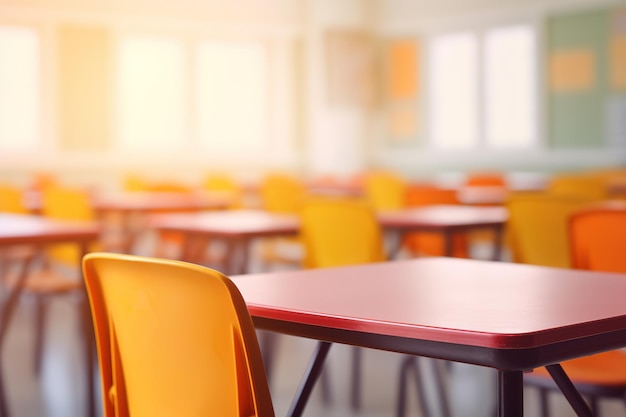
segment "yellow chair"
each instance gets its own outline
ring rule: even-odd
[[[586,198],[590,200],[603,200],[609,198],[609,192],[607,180],[599,176],[584,174],[562,174],[554,176],[549,183],[547,191],[556,195],[577,197]]]
[[[383,211],[396,210],[405,207],[406,191],[407,185],[404,179],[395,173],[387,171],[376,171],[365,174],[364,181],[365,194],[368,200],[376,211]]]
[[[226,174],[219,174],[212,174],[206,177],[204,183],[204,189],[210,192],[223,192],[232,195],[233,200],[230,206],[233,209],[242,208],[243,204],[243,198],[241,186],[230,176]]]
[[[579,269],[626,273],[626,258],[622,250],[626,245],[626,204],[614,203],[616,204],[585,208],[572,213],[569,219],[569,235],[573,266]],[[565,371],[582,395],[588,398],[594,415],[599,416],[598,401],[602,398],[613,398],[626,401],[626,353],[620,350],[616,350],[567,361],[561,364]],[[525,382],[539,389],[543,415],[545,417],[549,416],[548,397],[548,390],[558,390],[545,367],[525,375]]]
[[[40,371],[46,319],[49,298],[53,296],[66,295],[71,293],[81,297],[83,292],[83,284],[75,277],[80,269],[81,255],[80,246],[73,244],[57,244],[46,248],[43,268],[31,274],[26,281],[23,293],[35,295],[35,370]],[[92,207],[89,193],[85,189],[60,186],[51,186],[41,190],[41,214],[49,218],[66,221],[98,221],[97,217]],[[127,246],[125,239],[114,236],[110,237],[103,235],[102,239],[94,244],[89,250],[105,250],[122,252]],[[80,312],[80,303],[76,304]]]
[[[567,268],[571,267],[571,263],[567,227],[570,214],[591,202],[589,198],[577,196],[555,195],[548,193],[521,193],[510,195],[506,203],[508,209],[509,217],[507,224],[509,243],[514,261],[529,264]]]
[[[274,412],[258,343],[252,321],[242,297],[234,284],[219,272],[201,266],[178,261],[101,253],[90,253],[83,260],[83,270],[95,329],[101,375],[104,417],[201,416],[274,417]]]
[[[370,206],[364,201],[348,199],[318,198],[305,204],[301,212],[301,238],[305,248],[305,255],[303,266],[307,268],[320,268],[359,264],[384,261],[385,257],[380,227]],[[360,396],[361,352],[360,348],[354,348],[353,352],[351,385],[352,383],[351,402],[353,409],[358,409],[360,405]]]
[[[301,180],[292,175],[279,173],[272,173],[264,177],[259,190],[262,208],[270,212],[284,214],[298,214],[307,198],[306,188]],[[260,254],[262,262],[269,265],[276,264],[282,264],[294,266],[301,264],[303,250],[301,240],[297,237],[281,237],[264,239]]]
[[[12,185],[0,184],[0,212],[3,212],[19,214],[28,214],[28,211],[24,203],[24,194],[21,188]]]

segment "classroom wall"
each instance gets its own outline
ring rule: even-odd
[[[410,0],[241,0],[226,2],[214,0],[144,0],[0,0],[0,21],[41,22],[42,31],[55,40],[49,49],[47,83],[48,93],[44,108],[49,119],[39,154],[25,160],[0,155],[0,179],[26,178],[33,171],[58,171],[75,181],[117,182],[132,167],[155,176],[175,175],[186,181],[196,181],[210,169],[234,169],[252,178],[269,169],[284,169],[308,175],[333,173],[347,176],[372,167],[390,167],[415,178],[461,171],[494,169],[545,172],[601,166],[626,165],[626,116],[622,90],[614,90],[608,79],[573,101],[542,83],[539,125],[539,144],[535,149],[519,152],[445,152],[429,150],[426,129],[420,130],[410,141],[396,142],[388,134],[385,74],[386,42],[407,37],[423,40],[453,28],[472,27],[499,22],[530,21],[540,30],[542,52],[540,63],[545,70],[551,51],[572,42],[570,33],[579,31],[568,16],[582,13],[608,33],[615,29],[599,22],[624,2],[605,0],[441,0],[434,2],[417,2]],[[236,33],[263,37],[272,41],[272,86],[279,86],[274,96],[270,118],[289,121],[271,132],[267,153],[234,159],[208,153],[183,153],[150,160],[119,154],[112,144],[115,134],[110,106],[111,80],[106,71],[112,26],[116,31],[134,28],[171,32],[192,31],[222,35]],[[598,33],[592,28],[589,33],[598,52],[606,56],[610,51],[598,42]],[[409,104],[425,114],[423,97]],[[101,111],[76,119],[85,109],[101,107]],[[571,121],[584,122],[585,129],[573,128]],[[609,126],[605,120],[611,113],[615,122]],[[598,68],[609,68],[605,57]],[[84,88],[97,82],[98,88]]]

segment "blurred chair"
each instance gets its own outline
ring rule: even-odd
[[[28,214],[28,210],[25,205],[24,196],[24,191],[20,187],[6,184],[0,184],[0,212],[3,212],[19,214]]]
[[[76,276],[80,269],[80,249],[77,245],[69,244],[57,244],[47,248],[45,252],[44,263],[41,269],[31,274],[26,281],[23,293],[33,295],[35,308],[35,368],[38,373],[41,367],[41,361],[45,336],[45,322],[50,297],[71,294],[81,298],[83,294],[83,285]],[[60,186],[51,186],[41,191],[41,214],[51,219],[74,221],[99,221],[92,207],[89,193],[85,189]],[[90,250],[123,251],[126,247],[126,243],[123,237],[109,236],[104,233],[101,240],[94,245]],[[80,314],[81,302],[76,304]]]
[[[207,176],[204,182],[204,189],[210,192],[222,192],[230,194],[233,198],[230,208],[234,209],[243,207],[243,195],[241,187],[232,177],[226,174],[219,174],[215,173]]]
[[[626,273],[626,257],[623,250],[626,246],[626,204],[615,204],[585,208],[572,213],[569,219],[569,240],[571,247],[572,263],[575,268],[580,269],[622,273]],[[599,416],[599,406],[598,401],[602,398],[615,398],[626,402],[626,353],[620,350],[616,350],[567,361],[561,364],[567,374],[582,395],[588,398],[594,415]],[[545,368],[539,368],[525,375],[525,383],[539,389],[542,417],[549,417],[548,391],[558,389]]]
[[[270,212],[282,214],[298,214],[300,211],[307,197],[306,188],[302,181],[292,175],[279,173],[272,173],[264,177],[259,190],[261,200],[262,208]],[[302,262],[303,247],[299,237],[280,237],[278,238],[269,238],[263,240],[260,254],[261,260],[264,264],[269,265],[281,264],[295,266],[299,266]]]
[[[422,207],[430,205],[455,205],[459,204],[456,191],[452,189],[445,189],[430,185],[412,185],[406,188],[406,207]],[[443,256],[445,251],[445,241],[441,233],[437,233],[419,232],[420,233],[410,233],[405,236],[403,243],[403,247],[413,256]],[[453,248],[454,256],[466,258],[469,256],[468,242],[466,235],[454,235]]]
[[[402,177],[391,171],[374,171],[364,175],[364,182],[365,196],[373,207],[375,211],[384,211],[397,210],[405,207],[406,201],[406,195],[407,183]]]
[[[593,206],[575,213],[570,217],[569,229],[573,264],[573,268],[600,271],[626,273],[626,256],[624,256],[624,248],[626,248],[626,203],[616,201]]]
[[[529,264],[567,268],[571,267],[571,261],[567,228],[569,216],[575,211],[593,201],[588,198],[578,196],[556,195],[549,193],[516,193],[510,195],[506,203],[509,214],[507,225],[509,243],[514,261]]]
[[[300,234],[306,250],[303,266],[307,268],[320,268],[350,265],[384,261],[385,257],[380,227],[370,206],[364,201],[339,198],[317,198],[305,204],[301,211],[301,230]],[[360,408],[361,356],[361,349],[354,347],[353,352],[351,385],[351,404],[354,410]]]
[[[470,186],[478,186],[501,187],[507,187],[507,183],[505,175],[501,173],[497,172],[475,172],[469,173],[466,177],[465,184],[463,185]]]
[[[218,272],[201,266],[177,261],[100,253],[91,253],[84,258],[83,269],[95,329],[101,375],[104,416],[167,416],[190,417],[198,415],[228,417],[243,416],[274,417],[273,406],[253,323],[241,294],[230,279]]]
[[[549,183],[547,191],[556,195],[578,197],[586,198],[592,200],[603,200],[609,198],[609,191],[606,180],[601,177],[582,173],[580,174],[561,174],[553,176]]]

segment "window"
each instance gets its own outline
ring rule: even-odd
[[[37,146],[41,133],[41,106],[40,49],[38,33],[34,29],[23,27],[7,27],[0,27],[0,149],[7,150],[20,150],[31,149]]]
[[[534,32],[528,26],[517,26],[513,27],[501,28],[488,31],[485,36],[484,60],[485,68],[484,86],[485,90],[485,135],[487,145],[493,147],[525,147],[532,144],[535,140],[536,123],[535,110],[535,93],[536,89],[535,68],[535,46]]]
[[[476,36],[469,33],[461,33],[441,37],[434,40],[431,46],[430,72],[431,76],[431,135],[433,144],[436,148],[449,149],[467,149],[472,147],[477,143],[478,128],[477,124],[478,120],[477,104],[478,100],[478,65],[477,56],[478,48]]]
[[[177,149],[187,141],[188,112],[186,87],[187,71],[185,49],[182,41],[165,37],[131,36],[121,40],[118,59],[118,106],[119,139],[123,147],[130,149],[160,150]]]
[[[429,62],[430,86],[430,129],[432,146],[439,149],[464,150],[481,147],[496,148],[521,148],[528,147],[535,143],[537,126],[536,109],[536,43],[534,31],[529,25],[518,25],[491,29],[484,32],[465,32],[445,35],[436,38],[431,42]]]
[[[268,73],[266,52],[262,45],[257,43],[213,42],[204,42],[197,48],[196,63],[196,73],[197,85],[195,90],[197,135],[201,146],[212,150],[231,151],[260,150],[266,143],[268,125]]]

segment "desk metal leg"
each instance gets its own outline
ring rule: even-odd
[[[21,269],[18,274],[18,278],[14,285],[11,289],[6,299],[2,305],[0,305],[0,352],[3,351],[4,340],[12,318],[14,311],[17,306],[18,301],[23,288],[24,283],[27,277],[29,267],[32,261],[32,257],[28,257],[22,264]],[[4,389],[5,389],[2,375],[0,375],[0,417],[5,417],[9,416],[7,400]],[[2,368],[0,365],[0,372],[2,372]]]
[[[506,371],[498,370],[498,417],[523,417],[523,375],[521,371]]]
[[[300,417],[308,400],[316,382],[322,372],[323,366],[331,345],[329,342],[318,342],[318,343],[307,368],[293,401],[287,414],[288,417]]]
[[[446,229],[443,231],[444,239],[444,256],[449,257],[453,257],[454,253],[453,246],[454,248],[454,233],[452,230]]]
[[[560,364],[545,366],[551,376],[566,398],[576,413],[580,417],[593,417],[593,414],[588,404],[584,400],[567,375]]]
[[[503,238],[504,230],[503,226],[496,226],[494,229],[494,238],[492,260],[495,261],[501,261],[502,253]]]

